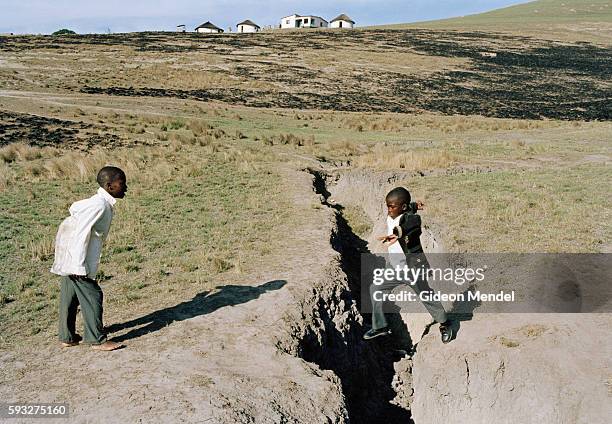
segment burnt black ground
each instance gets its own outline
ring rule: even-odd
[[[110,133],[93,132],[93,125],[80,121],[71,121],[45,117],[36,115],[5,111],[0,110],[0,146],[6,145],[17,142],[22,142],[32,146],[60,146],[64,147],[69,146],[80,148],[88,148],[95,145],[116,146],[121,143],[119,137]]]
[[[262,90],[211,88],[199,90],[168,90],[162,87],[130,87],[81,85],[72,89],[87,93],[132,96],[172,97],[206,101],[212,100],[263,108],[275,107],[370,112],[396,112],[411,113],[420,111],[517,119],[606,120],[612,118],[612,49],[586,43],[560,43],[492,33],[421,30],[360,30],[356,31],[327,31],[279,33],[263,33],[252,36],[237,35],[207,36],[194,34],[144,33],[106,35],[15,37],[0,37],[0,50],[17,52],[33,49],[69,49],[91,45],[113,46],[122,45],[139,52],[188,53],[202,51],[218,53],[230,66],[219,73],[276,84],[278,90]],[[329,73],[306,67],[295,60],[295,53],[314,55],[320,50],[336,51],[340,49],[354,50],[356,59],[367,56],[368,52],[407,53],[467,60],[468,65],[462,70],[433,70],[425,75],[412,75],[358,68]],[[484,57],[481,52],[495,52],[497,57]]]

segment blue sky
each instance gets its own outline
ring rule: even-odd
[[[261,26],[278,23],[281,17],[294,13],[319,15],[329,20],[341,13],[346,13],[361,26],[380,24],[422,21],[476,13],[523,2],[519,0],[313,0],[307,1],[285,0],[281,1],[269,0],[95,0],[0,0],[0,32],[29,33],[49,33],[61,28],[70,28],[80,33],[103,32],[124,32],[150,30],[172,30],[179,24],[186,24],[189,31],[208,19],[224,29],[244,19],[251,19]]]

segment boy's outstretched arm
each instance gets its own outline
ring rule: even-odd
[[[425,205],[424,204],[422,201],[417,201],[415,202],[411,202],[408,206],[408,211],[412,213],[417,213],[418,210],[423,210]]]

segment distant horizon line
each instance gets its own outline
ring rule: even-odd
[[[172,33],[177,31],[170,29],[149,29],[129,31],[114,31],[109,27],[105,30],[99,30],[79,32],[70,28],[70,25],[58,27],[56,30],[49,32],[28,32],[8,31],[0,32],[0,35],[6,36],[11,35],[53,35],[54,32],[64,29],[68,29],[74,31],[79,35],[91,35],[128,34],[152,32],[167,32]],[[384,23],[373,23],[361,26],[355,25],[354,29],[366,29],[372,27],[398,25],[405,25],[423,23],[430,23],[432,22],[478,15],[519,5],[533,2],[537,0],[515,0],[515,2],[509,5],[485,11],[478,12],[460,15],[455,15],[441,18],[427,19],[422,19],[411,21],[394,22]],[[277,27],[278,23],[261,25],[262,30],[263,28],[282,29]],[[287,28],[283,30],[320,29],[318,28]],[[277,22],[287,17],[295,15],[293,13],[277,19]],[[187,24],[179,24],[172,27],[176,28],[180,26],[188,27]],[[299,16],[319,16],[321,15],[310,14],[304,15],[296,14]],[[229,28],[237,28],[238,24],[231,24]],[[194,29],[185,32],[190,32],[197,33],[195,26]],[[349,15],[343,12],[338,15],[345,14]],[[211,19],[208,21],[214,24]],[[331,28],[321,28],[324,29],[333,29]],[[234,33],[230,29],[230,33]]]
[[[0,36],[17,35],[53,35],[54,32],[66,29],[77,32],[74,34],[64,34],[67,35],[99,35],[122,34],[144,33],[151,32],[162,33],[166,32],[173,33],[178,32],[171,29],[150,29],[130,31],[102,31],[78,32],[72,29],[68,26],[63,26],[52,32],[40,32],[36,33],[32,32],[9,32],[11,31],[0,32]],[[441,20],[465,17],[471,15],[460,15],[446,18],[429,20],[422,20],[402,22],[380,23],[370,24],[362,26],[355,25],[352,29],[366,29],[379,26],[402,25],[432,22]],[[304,27],[296,28],[286,28],[282,29],[275,24],[265,24],[260,27],[265,30],[272,26],[271,29],[287,31],[296,30],[332,30],[334,29],[347,30],[347,28],[329,28],[331,27],[315,28]],[[194,29],[185,31],[185,33],[198,33],[195,26]],[[183,26],[188,27],[187,24],[178,24],[173,27],[176,28]],[[229,28],[237,27],[238,24],[234,24]],[[300,16],[317,16],[315,15],[297,15]],[[288,15],[284,17],[293,16],[294,15]],[[207,21],[213,24],[215,22]]]

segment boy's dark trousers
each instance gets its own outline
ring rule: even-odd
[[[60,341],[68,343],[75,342],[76,331],[75,327],[76,321],[77,309],[80,303],[84,324],[84,335],[83,342],[95,345],[106,342],[106,335],[104,334],[102,317],[103,313],[103,294],[101,289],[95,280],[87,277],[74,276],[65,276],[61,278],[61,283],[59,313],[59,337]]]
[[[404,282],[392,281],[384,281],[381,285],[370,284],[370,296],[372,303],[372,329],[377,330],[387,327],[388,324],[383,309],[384,302],[374,300],[374,292],[379,291],[383,293],[391,293],[398,285],[408,285]],[[421,301],[436,322],[443,323],[447,321],[447,315],[443,306],[439,301]],[[419,278],[415,284],[410,286],[418,297],[421,292],[428,292],[432,291],[425,279]]]

